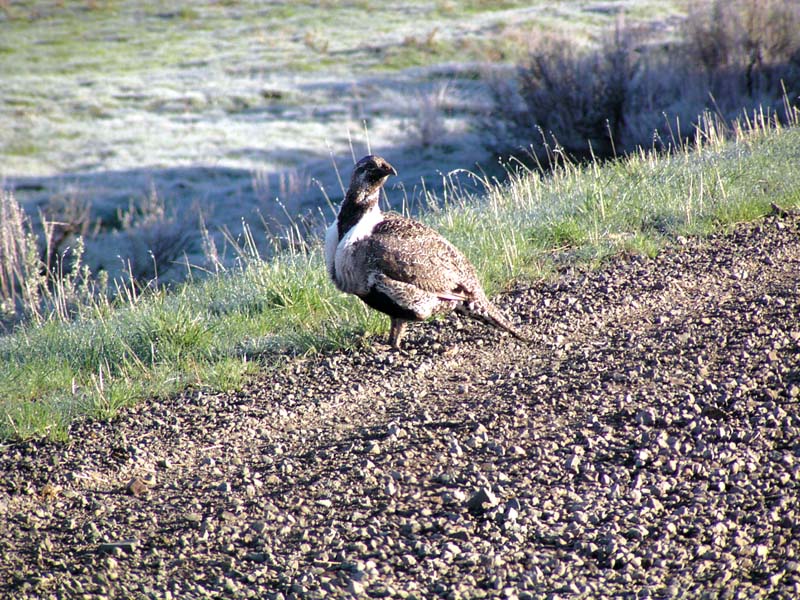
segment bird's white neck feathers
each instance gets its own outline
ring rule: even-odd
[[[376,200],[361,216],[358,221],[347,230],[340,239],[339,234],[339,217],[330,225],[326,233],[325,242],[325,258],[328,274],[340,290],[344,284],[343,279],[352,246],[357,242],[370,236],[373,230],[384,218],[377,201]]]

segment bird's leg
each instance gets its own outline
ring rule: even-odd
[[[400,343],[405,333],[407,322],[404,320],[396,318],[391,318],[391,324],[389,338],[389,342],[392,347],[396,349],[400,349]]]

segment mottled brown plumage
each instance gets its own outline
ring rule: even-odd
[[[509,332],[522,341],[528,341],[490,302],[483,291],[474,268],[459,250],[434,230],[424,224],[393,213],[383,214],[378,207],[379,193],[388,176],[397,172],[384,159],[370,155],[356,163],[350,185],[335,223],[331,225],[326,236],[326,262],[329,275],[339,290],[359,296],[366,304],[391,316],[390,344],[399,349],[407,321],[418,321],[455,310]]]

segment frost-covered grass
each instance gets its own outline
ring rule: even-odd
[[[267,263],[256,258],[252,243],[243,248],[243,266],[167,291],[120,294],[115,304],[87,302],[75,320],[53,318],[0,337],[0,438],[67,437],[74,418],[112,418],[120,408],[145,399],[156,400],[192,385],[234,390],[256,370],[282,362],[288,356],[356,345],[363,336],[385,335],[387,319],[365,308],[357,299],[337,293],[327,281],[318,242],[295,245]],[[800,207],[800,128],[783,128],[756,119],[752,130],[723,133],[709,120],[692,148],[688,145],[671,155],[637,154],[602,165],[561,164],[548,174],[521,168],[503,185],[485,181],[485,194],[475,196],[452,186],[444,197],[431,198],[423,218],[464,250],[475,263],[489,289],[496,292],[519,280],[534,280],[551,275],[555,262],[567,260],[595,264],[607,255],[623,250],[652,254],[678,236],[698,234],[769,213],[771,202],[787,207]]]
[[[44,176],[70,172],[195,165],[280,169],[325,156],[325,140],[338,152],[346,150],[348,128],[358,132],[364,119],[372,120],[373,142],[382,142],[382,121],[387,121],[387,143],[396,144],[388,133],[404,116],[398,96],[412,98],[425,77],[407,77],[408,91],[387,90],[367,79],[414,67],[478,61],[511,62],[523,56],[527,47],[520,32],[535,25],[566,30],[583,39],[592,36],[596,28],[612,23],[617,10],[628,10],[654,20],[679,12],[677,1],[625,0],[608,9],[607,3],[564,0],[554,7],[551,2],[445,0],[371,3],[359,0],[289,2],[246,0],[215,2],[132,0],[32,0],[5,3],[0,15],[0,70],[3,74],[3,93],[0,97],[0,176]],[[591,15],[591,23],[575,21],[581,14]]]

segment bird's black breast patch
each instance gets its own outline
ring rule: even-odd
[[[392,298],[385,294],[372,288],[367,294],[359,296],[362,301],[372,308],[388,315],[393,318],[409,320],[419,320],[415,312],[396,303]]]

